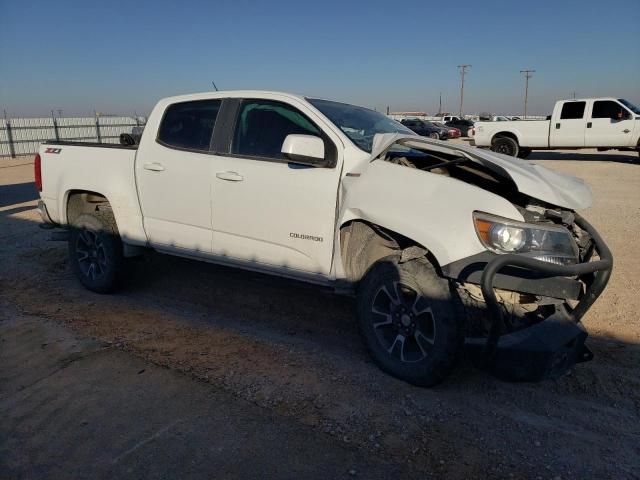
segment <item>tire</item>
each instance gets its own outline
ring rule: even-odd
[[[451,372],[462,350],[463,330],[457,300],[452,294],[448,281],[438,276],[432,265],[421,258],[399,265],[393,257],[388,257],[372,266],[358,286],[357,297],[358,322],[360,331],[366,346],[375,363],[384,371],[396,377],[415,385],[429,387],[442,382]]]
[[[429,137],[433,139],[440,140],[440,136],[438,132],[433,132],[429,134]]]
[[[518,158],[524,159],[528,157],[532,152],[532,150],[527,148],[520,148],[517,157],[518,155]]]
[[[81,215],[73,222],[69,239],[69,254],[71,267],[81,283],[85,288],[98,293],[110,293],[118,287],[124,265],[123,248],[112,212],[108,210],[104,210]]]
[[[495,152],[511,156],[518,156],[519,150],[519,146],[516,140],[509,137],[498,137],[493,140],[491,150]]]

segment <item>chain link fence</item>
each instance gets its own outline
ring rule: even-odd
[[[18,155],[28,155],[37,153],[40,143],[48,141],[80,141],[104,143],[119,143],[119,137],[121,133],[131,133],[134,127],[144,126],[147,120],[143,117],[129,116],[97,116],[93,117],[50,117],[28,118],[0,118],[0,157],[14,157]]]

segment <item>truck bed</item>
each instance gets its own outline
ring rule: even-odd
[[[476,132],[474,136],[474,141],[477,146],[490,147],[493,136],[503,132],[509,132],[516,135],[520,147],[537,148],[548,148],[549,144],[550,120],[516,120],[518,121],[498,122],[476,122],[475,127]]]
[[[119,234],[130,243],[137,244],[147,242],[142,225],[142,218],[138,201],[135,177],[135,162],[137,151],[137,145],[127,146],[115,144],[57,141],[41,143],[39,151],[41,157],[42,187],[41,197],[53,222],[62,225],[66,225],[66,201],[71,191],[83,191],[102,195],[108,199],[118,221]]]

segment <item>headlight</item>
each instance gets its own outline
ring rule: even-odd
[[[476,231],[481,242],[487,249],[497,253],[512,253],[523,254],[544,261],[562,265],[577,263],[578,251],[577,246],[570,233],[566,228],[554,225],[532,224],[521,222],[487,214],[475,212],[473,216]]]

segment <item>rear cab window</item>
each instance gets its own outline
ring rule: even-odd
[[[575,102],[566,102],[563,104],[560,119],[583,119],[586,103],[587,102],[581,101]]]
[[[157,138],[158,143],[171,148],[181,149],[200,152],[208,152],[210,145],[214,127],[222,101],[218,99],[191,101],[172,104],[166,109],[159,128]]]

